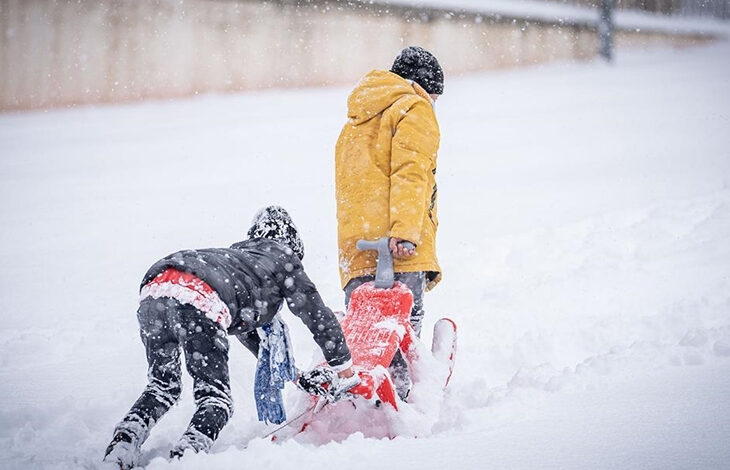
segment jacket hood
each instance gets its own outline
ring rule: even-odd
[[[419,85],[407,80],[392,72],[380,70],[374,70],[367,74],[358,84],[348,98],[348,117],[353,125],[357,125],[367,121],[380,113],[404,96],[409,95],[419,95],[430,102],[430,97]]]

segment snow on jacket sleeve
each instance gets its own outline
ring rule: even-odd
[[[428,187],[429,173],[434,166],[434,160],[438,147],[439,131],[434,125],[433,111],[429,103],[420,99],[409,108],[397,125],[392,143],[390,186],[390,236],[409,240],[417,245],[421,243],[422,226],[431,196],[431,188]]]
[[[329,365],[338,370],[351,365],[351,356],[340,325],[333,312],[325,305],[313,283],[304,271],[303,267],[299,260],[293,257],[287,268],[291,268],[290,275],[286,276],[281,287],[284,293],[286,302],[291,312],[302,320],[306,326],[311,332],[315,341],[321,349]]]

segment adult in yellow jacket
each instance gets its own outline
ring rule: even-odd
[[[415,296],[410,322],[419,335],[423,317],[423,293],[436,285],[442,277],[436,255],[437,203],[436,164],[440,135],[434,108],[435,101],[443,91],[443,72],[436,58],[421,47],[411,46],[403,50],[396,58],[390,71],[376,70],[367,73],[348,98],[348,120],[342,130],[336,146],[336,188],[340,276],[348,303],[351,291],[363,283],[372,280],[376,265],[374,252],[360,252],[355,245],[359,239],[372,240],[387,236],[395,259],[396,279],[408,285]],[[390,367],[402,398],[408,393],[406,367]],[[402,243],[408,240],[416,246],[415,250],[407,250]],[[399,356],[394,363],[403,361]]]

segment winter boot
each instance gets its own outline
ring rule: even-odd
[[[170,452],[170,459],[181,459],[187,450],[192,450],[195,454],[201,451],[208,452],[212,446],[214,440],[194,428],[190,427],[183,435]]]
[[[123,431],[118,431],[115,435],[105,451],[104,462],[114,463],[118,464],[121,470],[128,470],[134,468],[138,463],[140,455],[140,449],[136,438]]]

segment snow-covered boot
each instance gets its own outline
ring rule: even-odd
[[[190,427],[183,435],[170,452],[170,459],[178,458],[176,459],[181,459],[187,450],[191,450],[195,453],[202,451],[207,453],[212,446],[214,440],[194,428]]]
[[[114,463],[118,464],[121,470],[128,470],[134,468],[138,463],[140,455],[140,449],[136,438],[126,432],[118,431],[115,435],[105,451],[104,462]]]

